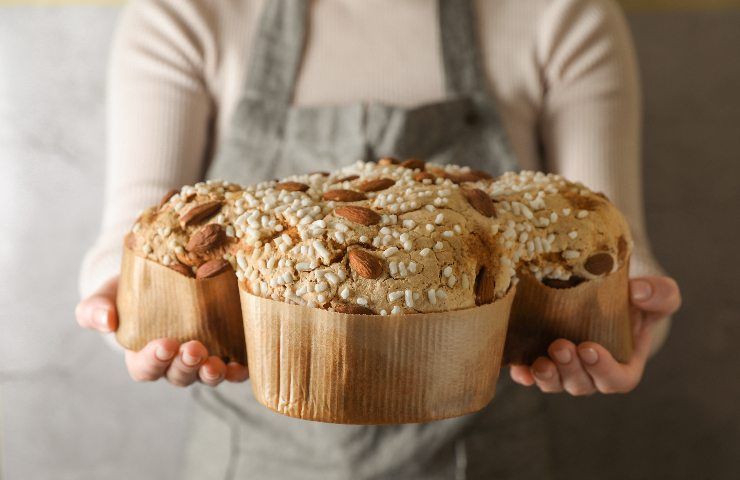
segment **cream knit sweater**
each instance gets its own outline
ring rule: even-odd
[[[641,193],[639,88],[633,48],[625,22],[615,3],[605,0],[476,0],[480,40],[490,87],[498,101],[514,150],[523,168],[554,171],[606,193],[629,218],[636,244],[632,274],[657,272],[645,235]],[[244,78],[251,41],[265,0],[134,0],[126,7],[114,41],[109,76],[108,154],[105,203],[101,234],[83,262],[80,283],[81,294],[85,297],[118,272],[123,236],[140,210],[158,201],[166,190],[199,181],[226,127]],[[312,0],[309,36],[294,102],[299,105],[320,105],[378,101],[408,106],[440,99],[444,91],[435,0]]]

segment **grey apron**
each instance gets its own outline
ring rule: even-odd
[[[253,44],[245,86],[234,112],[233,122],[206,176],[248,183],[299,173],[337,168],[360,159],[369,160],[382,156],[416,157],[439,163],[457,163],[497,174],[516,168],[492,95],[488,91],[475,33],[475,16],[469,0],[438,0],[438,13],[447,99],[409,109],[375,103],[333,107],[293,107],[291,103],[304,49],[309,9],[307,0],[267,0]],[[480,412],[462,417],[423,424],[379,426],[333,425],[294,419],[274,413],[254,401],[249,384],[224,384],[215,389],[196,387],[193,427],[188,440],[183,477],[191,479],[449,479],[549,479],[550,455],[541,398],[536,392],[513,385],[504,370],[494,402]]]

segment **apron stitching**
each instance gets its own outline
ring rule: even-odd
[[[230,426],[231,434],[230,442],[231,442],[229,454],[229,460],[227,465],[227,469],[224,476],[224,480],[233,480],[235,477],[237,463],[238,465],[239,457],[240,433],[238,428],[234,426]]]
[[[455,459],[456,463],[455,476],[455,480],[466,480],[467,462],[467,451],[464,437],[458,440],[455,445]]]
[[[239,457],[240,435],[238,424],[223,413],[225,410],[212,405],[207,401],[201,388],[196,388],[193,392],[193,397],[196,403],[200,405],[207,411],[222,421],[228,426],[230,433],[229,458],[224,476],[224,480],[233,480],[235,475]],[[213,394],[219,397],[214,390]]]

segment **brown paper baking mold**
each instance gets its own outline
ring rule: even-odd
[[[129,248],[124,248],[117,300],[119,326],[116,335],[118,342],[127,349],[140,350],[150,341],[159,338],[172,338],[181,342],[200,340],[208,350],[209,354],[230,359],[245,364],[246,356],[244,334],[236,276],[232,269],[213,278],[195,280],[159,264],[136,255]]]
[[[256,399],[272,410],[298,418],[339,423],[371,424],[423,422],[462,415],[481,409],[493,398],[506,337],[505,363],[532,363],[556,338],[568,338],[576,342],[590,340],[603,344],[620,361],[629,360],[632,348],[627,265],[611,275],[567,289],[553,289],[524,274],[515,291],[493,304],[461,311],[422,315],[386,316],[344,314],[296,306],[257,297],[239,291],[234,273],[228,272],[211,279],[194,280],[124,249],[118,297],[119,327],[116,336],[123,347],[139,351],[152,339],[167,337],[180,341],[201,340],[212,355],[225,356],[244,364],[246,360],[245,337],[246,330],[253,389]],[[239,296],[246,315],[242,319]]]
[[[575,287],[560,289],[548,287],[527,273],[520,275],[516,296],[513,303],[504,357],[504,364],[530,364],[540,356],[546,356],[549,345],[558,338],[566,338],[577,344],[584,341],[592,341],[603,345],[620,362],[627,362],[632,354],[633,344],[629,295],[628,260],[619,270],[604,277],[583,282]]]
[[[494,396],[514,291],[493,304],[459,311],[428,314],[381,316],[377,315],[352,315],[288,304],[258,297],[240,290],[247,344],[248,361],[253,392],[258,401],[272,410],[289,416],[316,421],[350,424],[376,424],[424,422],[457,416],[476,411],[488,404]]]

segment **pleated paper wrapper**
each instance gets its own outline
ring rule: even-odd
[[[577,343],[588,340],[603,344],[619,361],[626,362],[632,353],[632,332],[628,288],[628,264],[608,276],[565,289],[550,288],[531,276],[522,274],[516,289],[492,304],[459,311],[409,315],[351,315],[283,303],[251,295],[239,290],[233,270],[209,279],[195,280],[124,249],[117,303],[119,317],[118,342],[127,349],[140,350],[151,340],[168,337],[182,342],[199,339],[211,354],[248,364],[254,396],[263,405],[285,415],[315,421],[351,424],[382,424],[426,422],[479,411],[493,399],[501,364],[531,364],[556,338],[567,338]]]
[[[240,290],[247,344],[249,370],[254,395],[259,402],[276,412],[302,419],[345,424],[388,424],[424,422],[457,416],[480,410],[493,399],[500,368],[509,315],[514,292],[491,304],[464,310],[440,313],[384,316],[346,314],[288,304],[255,296]]]
[[[603,345],[619,362],[627,362],[632,354],[633,342],[629,295],[628,260],[619,270],[604,277],[583,282],[575,287],[565,288],[550,288],[529,274],[521,274],[512,309],[507,339],[504,364],[530,364],[540,356],[546,356],[549,345],[556,339],[565,338],[577,344],[586,341],[592,341]]]
[[[117,302],[119,325],[116,335],[118,342],[127,349],[139,350],[152,340],[160,338],[172,338],[182,342],[197,340],[202,342],[210,354],[245,364],[246,358],[244,334],[236,276],[232,269],[213,278],[195,280],[157,263],[135,255],[130,249],[124,248]]]

